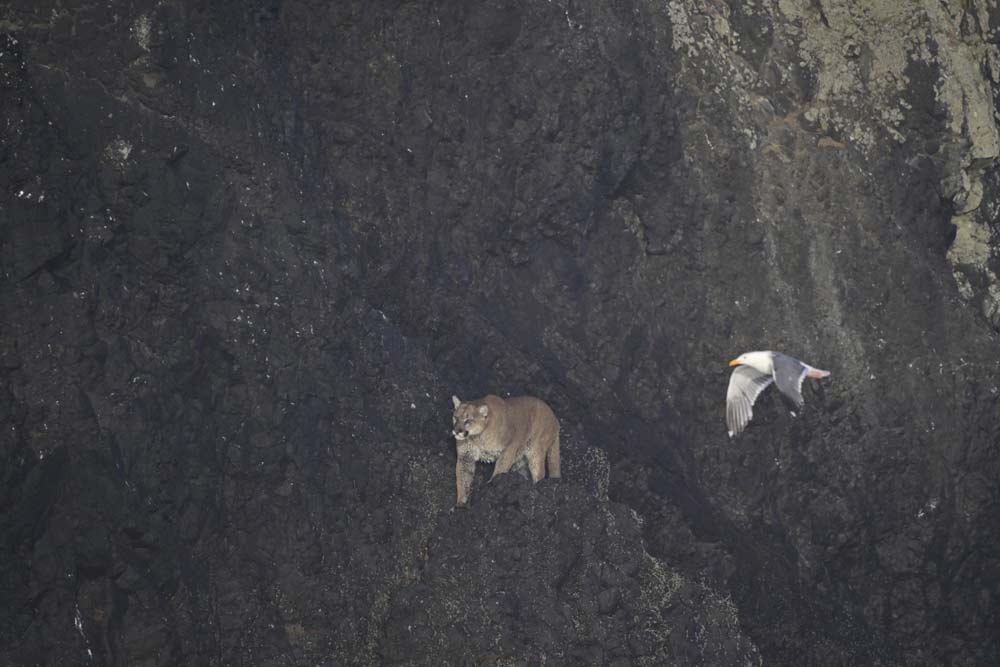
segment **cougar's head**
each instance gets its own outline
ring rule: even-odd
[[[453,396],[454,411],[453,416],[453,434],[458,442],[480,434],[486,429],[489,413],[488,405],[479,405],[471,403],[462,403],[457,397]]]

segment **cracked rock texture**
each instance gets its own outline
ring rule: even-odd
[[[1000,253],[998,249],[1000,12],[994,1],[628,0],[323,2],[315,0],[68,2],[0,1],[0,648],[0,662],[19,665],[358,664],[990,665],[1000,663]],[[468,510],[455,510],[450,395],[472,398],[489,392],[541,395],[563,422],[563,479],[532,485],[512,474],[487,485],[483,465]],[[773,391],[762,395],[745,436],[729,441],[722,416],[729,358],[759,348],[782,350],[834,372],[806,389],[806,408],[794,418]]]

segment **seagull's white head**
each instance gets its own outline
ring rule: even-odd
[[[747,365],[762,373],[769,374],[773,373],[773,357],[771,351],[752,351],[740,355],[728,363],[731,366]]]

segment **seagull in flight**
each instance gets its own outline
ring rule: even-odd
[[[800,408],[805,403],[800,390],[805,377],[822,379],[830,376],[830,372],[815,368],[799,360],[780,352],[768,351],[753,351],[744,353],[728,363],[731,367],[735,367],[731,375],[727,392],[726,421],[730,438],[742,432],[753,416],[753,405],[760,393],[774,382],[779,391]]]

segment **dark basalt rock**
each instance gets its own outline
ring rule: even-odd
[[[793,17],[752,3],[614,2],[214,2],[54,3],[8,2],[0,18],[0,581],[0,662],[22,665],[329,664],[919,664],[998,664],[1000,426],[994,269],[988,232],[971,255],[963,206],[982,195],[975,213],[988,231],[999,190],[986,129],[958,118],[944,79],[998,93],[984,66],[958,72],[948,53],[993,53],[997,13],[972,2],[951,10],[957,36],[950,42],[917,20],[906,29],[915,51],[893,71],[860,26],[847,49],[838,40],[851,4],[831,0]],[[563,422],[563,479],[531,485],[513,474],[487,485],[484,465],[468,510],[454,510],[454,443],[449,437],[451,398],[491,392],[543,396]],[[722,417],[728,358],[759,348],[781,349],[834,372],[806,389],[806,408],[793,419],[775,395],[764,394],[746,436],[729,441]],[[835,100],[823,56],[844,59],[844,97]],[[891,110],[881,87],[890,74],[909,87]]]
[[[535,487],[518,475],[507,475],[482,488],[476,503],[440,522],[425,545],[427,560],[393,596],[389,604],[384,641],[378,648],[379,662],[390,664],[431,664],[445,656],[459,664],[574,664],[622,664],[696,662],[707,664],[758,664],[757,651],[737,630],[730,609],[704,588],[666,570],[643,550],[639,523],[624,505],[595,500],[595,493],[573,484],[545,480]],[[703,610],[704,616],[691,619],[690,608]]]

